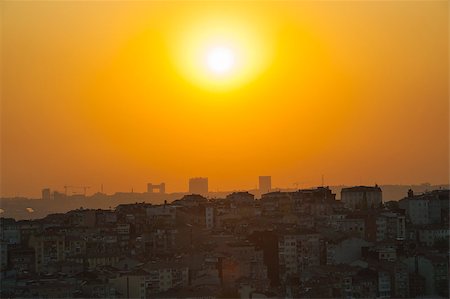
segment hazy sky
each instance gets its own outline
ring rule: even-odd
[[[105,192],[136,190],[144,192],[147,182],[166,182],[168,192],[187,190],[188,177],[208,176],[211,190],[255,188],[258,175],[272,175],[273,185],[284,187],[320,185],[322,173],[326,184],[449,183],[448,24],[448,1],[351,1],[213,2],[151,1],[147,2],[107,1],[1,1],[1,73],[1,196],[39,196],[41,188],[46,187],[63,191],[63,185],[91,185],[91,192],[98,191],[103,182]],[[215,42],[224,37],[240,55],[239,66],[225,78],[218,78],[204,70],[196,51]]]

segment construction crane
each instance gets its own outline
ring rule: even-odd
[[[67,197],[67,192],[69,188],[74,189],[83,189],[83,193],[85,197],[86,196],[87,190],[88,188],[89,190],[90,186],[84,186],[86,185],[78,186],[70,186],[66,185],[64,186],[65,194]],[[76,193],[74,190],[73,193]]]

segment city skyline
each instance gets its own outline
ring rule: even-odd
[[[240,299],[263,298],[449,298],[450,180],[449,1],[240,1],[236,0],[168,1],[28,1],[0,0],[0,298],[99,298],[128,299],[177,298]]]
[[[258,198],[249,192],[235,192],[212,199],[196,194],[180,195],[171,201],[165,200],[159,204],[153,204],[134,198],[99,196],[85,201],[77,199],[56,201],[51,210],[43,214],[26,207],[28,215],[18,214],[0,218],[0,270],[3,276],[0,282],[1,297],[92,298],[191,298],[197,296],[216,298],[340,298],[347,297],[380,298],[399,298],[448,297],[449,190],[441,188],[418,193],[410,189],[404,192],[399,201],[386,201],[384,191],[378,186],[354,186],[340,189],[341,199],[337,201],[337,193],[327,187],[267,193]],[[55,209],[58,203],[67,202],[66,210]],[[97,207],[103,202],[111,206],[106,209]]]
[[[365,184],[364,183],[350,184],[340,183],[342,184],[327,184],[327,181],[321,181],[311,184],[301,184],[297,182],[283,186],[284,185],[274,185],[266,192],[262,192],[257,179],[252,187],[251,185],[244,187],[232,186],[229,188],[220,188],[220,185],[215,182],[214,187],[209,187],[209,178],[204,177],[208,180],[208,192],[190,192],[189,181],[191,179],[186,179],[185,188],[179,189],[175,189],[163,181],[153,182],[146,182],[142,185],[132,184],[127,188],[121,189],[109,186],[102,183],[100,185],[86,184],[81,184],[77,185],[73,184],[55,185],[48,185],[40,186],[40,189],[34,190],[29,194],[21,193],[16,193],[10,196],[0,196],[0,198],[41,198],[43,190],[55,191],[68,196],[73,195],[84,195],[89,196],[97,194],[95,193],[109,194],[133,192],[135,193],[178,194],[176,193],[193,194],[222,193],[241,191],[257,191],[262,194],[272,191],[283,190],[297,190],[314,188],[319,187],[334,187],[357,186],[373,186],[377,185],[384,186],[438,186],[449,187],[450,183],[440,183],[432,184],[428,182],[423,182],[411,184],[405,183],[402,184],[373,182]],[[151,186],[153,186],[153,192],[149,191]],[[319,177],[319,180],[324,179]]]
[[[417,184],[380,184],[376,182],[371,184],[339,184],[333,185],[327,184],[323,176],[320,183],[309,185],[295,182],[288,186],[272,185],[272,176],[258,176],[259,179],[254,186],[250,186],[246,188],[240,188],[235,186],[228,189],[212,188],[209,187],[209,178],[205,177],[200,177],[190,178],[186,180],[186,188],[178,190],[167,188],[167,184],[163,181],[157,182],[146,182],[143,186],[133,185],[126,189],[115,189],[111,190],[103,184],[97,185],[72,185],[68,184],[61,186],[41,186],[41,188],[33,193],[37,194],[32,196],[21,194],[17,194],[8,197],[4,196],[0,197],[5,199],[10,198],[27,198],[31,199],[42,198],[51,199],[54,192],[64,196],[81,195],[89,197],[98,194],[111,195],[123,193],[157,194],[197,194],[207,196],[210,194],[224,194],[245,191],[255,192],[260,195],[266,193],[275,192],[283,190],[301,190],[312,189],[322,187],[343,188],[353,186],[388,186],[405,188],[409,186],[421,187],[425,191],[431,188],[450,188],[450,184],[446,183],[440,184],[431,184],[428,182],[424,182]],[[192,185],[192,181],[197,179],[206,179],[206,185],[197,182]]]

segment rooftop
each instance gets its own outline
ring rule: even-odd
[[[352,187],[342,188],[341,193],[344,192],[374,192],[374,191],[378,192],[382,192],[381,188],[377,185],[373,186],[358,186]]]

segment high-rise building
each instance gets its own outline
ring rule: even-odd
[[[45,200],[50,200],[51,198],[51,193],[49,188],[44,188],[46,189],[42,189],[42,199]]]
[[[261,194],[263,194],[271,192],[271,176],[259,176],[259,190]]]
[[[153,193],[155,189],[159,191],[159,193],[165,194],[165,183],[157,184],[148,183],[147,186],[147,192],[149,193]]]
[[[207,195],[208,191],[208,178],[196,177],[198,178],[190,178],[189,181],[189,193],[194,194]]]

